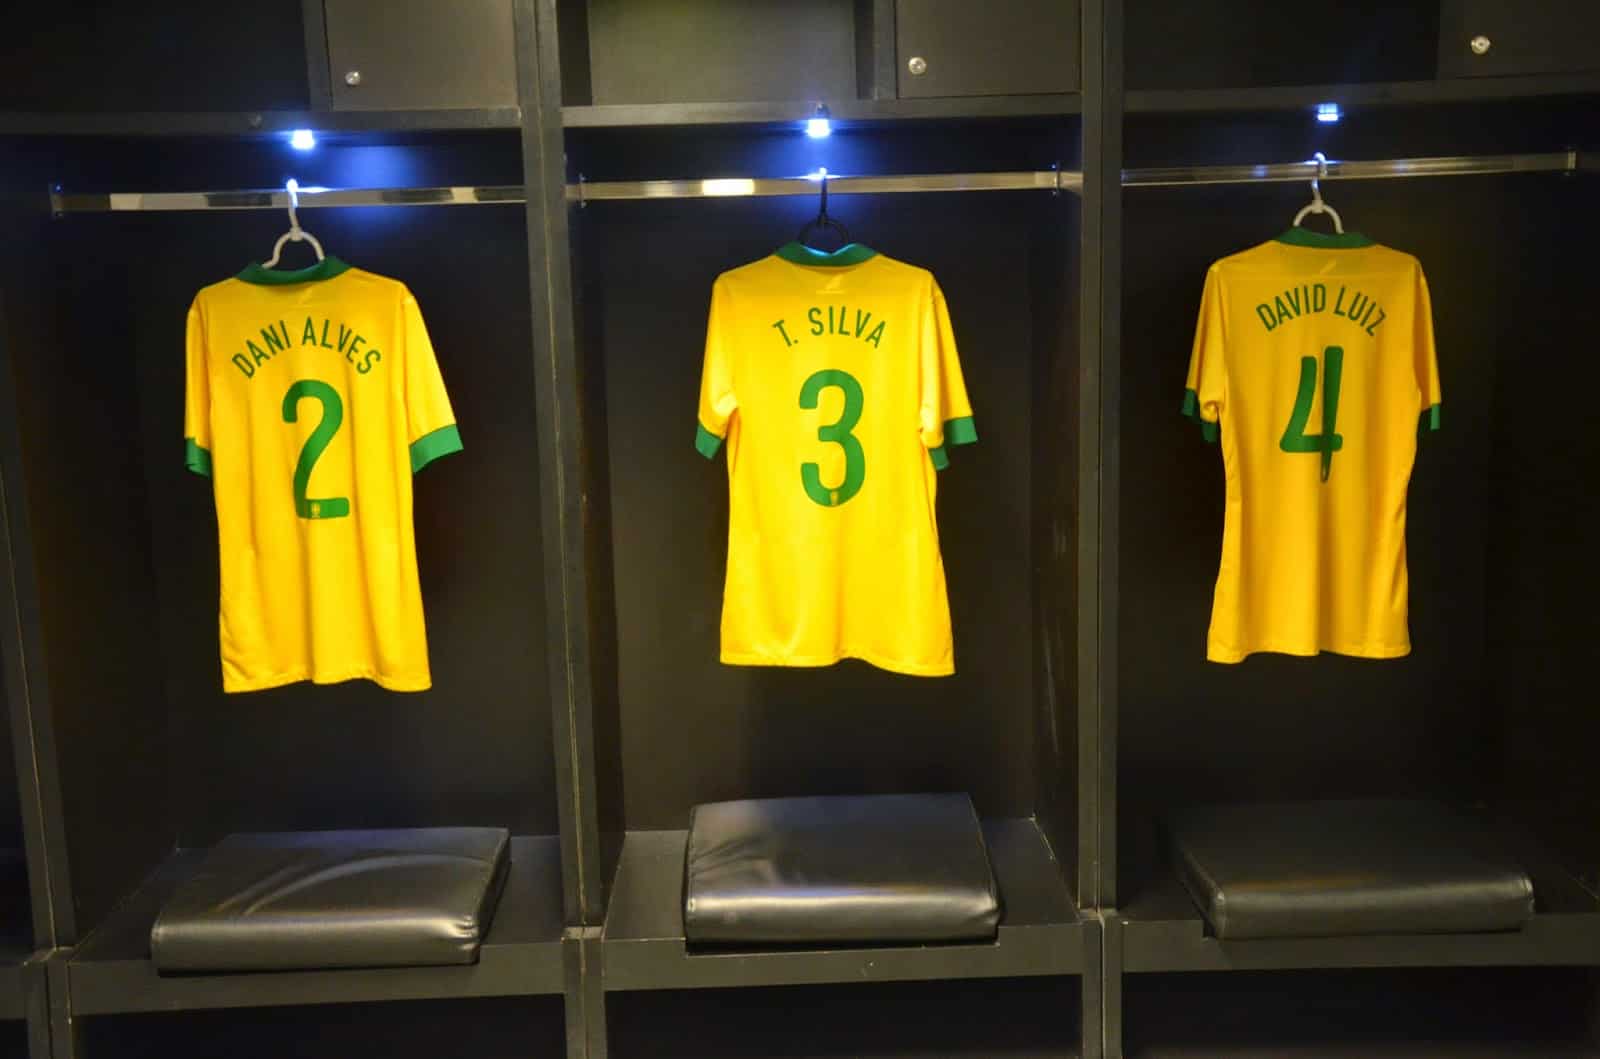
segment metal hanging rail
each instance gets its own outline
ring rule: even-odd
[[[1535,172],[1575,172],[1584,167],[1577,151],[1547,153],[1477,156],[1435,157],[1365,161],[1328,160],[1322,179],[1384,179]],[[1237,184],[1265,182],[1303,182],[1318,174],[1317,161],[1278,164],[1124,169],[1121,181],[1125,187]]]
[[[235,191],[132,193],[69,193],[54,189],[49,198],[54,213],[97,212],[149,212],[227,210],[283,210],[291,204],[286,189]],[[299,188],[298,208],[370,206],[419,206],[518,204],[525,202],[525,189],[519,185],[467,187],[338,189]]]
[[[1324,179],[1384,179],[1515,173],[1596,171],[1595,159],[1573,150],[1561,152],[1352,161],[1328,160]],[[1051,169],[1032,171],[871,176],[827,175],[830,195],[1042,190],[1082,192],[1083,173]],[[567,200],[579,203],[630,200],[803,196],[815,195],[821,176],[802,177],[580,182],[566,186]],[[49,196],[56,214],[76,213],[286,209],[290,202],[286,190],[130,193],[70,193],[56,189]],[[526,190],[519,186],[458,186],[426,188],[300,189],[300,208],[522,204]],[[1121,181],[1126,188],[1306,181],[1317,174],[1316,161],[1271,164],[1125,169]]]
[[[1082,173],[1043,169],[1039,171],[872,176],[827,175],[829,195],[1027,190],[1080,191]],[[821,177],[809,177],[586,182],[567,185],[567,199],[576,202],[684,198],[815,196]],[[78,193],[53,190],[49,198],[54,213],[145,212],[223,210],[280,210],[290,206],[286,190],[130,193]],[[334,189],[300,188],[299,208],[521,204],[525,201],[525,188],[518,186],[484,186],[476,187]]]
[[[872,176],[827,175],[829,195],[1033,190],[1082,191],[1082,173],[1053,170],[1030,171]],[[815,196],[822,178],[814,175],[807,177],[587,182],[567,186],[567,199],[583,203],[599,201],[674,198]]]

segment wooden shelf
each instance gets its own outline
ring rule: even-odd
[[[0,135],[45,136],[170,137],[266,136],[306,127],[322,134],[464,132],[520,129],[522,111],[517,107],[496,108],[387,111],[331,111],[34,113],[0,112]]]
[[[1001,898],[1003,914],[997,939],[993,943],[690,952],[683,933],[682,903],[686,831],[629,832],[621,853],[602,942],[604,989],[636,990],[1079,974],[1083,972],[1085,923],[1079,917],[1045,839],[1034,822],[1025,818],[984,821],[984,833]]]
[[[553,837],[513,837],[510,874],[476,965],[459,966],[163,976],[149,959],[149,933],[155,917],[176,886],[197,869],[205,850],[179,850],[75,950],[67,966],[71,1008],[76,1015],[425,999],[549,994],[563,992],[561,877],[558,840]]]
[[[1571,74],[1417,81],[1278,86],[1219,89],[1128,89],[1124,107],[1129,114],[1144,114],[1309,109],[1324,101],[1347,106],[1417,105],[1496,101],[1536,97],[1600,93],[1600,73]]]
[[[770,125],[800,122],[814,116],[819,101],[780,101],[772,102],[635,104],[562,107],[563,123],[567,128],[722,125]],[[1081,95],[1071,94],[890,100],[859,100],[825,101],[831,118],[840,122],[883,122],[907,120],[945,120],[1072,115],[1081,113]]]
[[[1534,881],[1537,915],[1519,931],[1485,933],[1389,935],[1225,941],[1212,936],[1194,903],[1175,876],[1163,869],[1153,873],[1149,882],[1132,890],[1132,898],[1116,914],[1122,936],[1124,969],[1127,973],[1332,968],[1600,965],[1600,902],[1564,871],[1542,856],[1523,856]]]

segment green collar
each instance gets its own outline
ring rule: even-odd
[[[1373,240],[1358,232],[1349,232],[1338,234],[1326,234],[1296,226],[1277,237],[1277,241],[1289,245],[1325,249],[1347,249],[1367,247],[1375,245]]]
[[[775,251],[775,256],[792,263],[807,266],[838,267],[856,265],[877,255],[875,250],[857,243],[850,243],[831,253],[815,250],[798,242],[789,242]]]
[[[351,266],[336,257],[328,256],[316,264],[302,269],[283,271],[268,269],[257,263],[252,263],[239,273],[237,278],[244,282],[261,285],[284,285],[320,281],[333,278],[348,270]]]

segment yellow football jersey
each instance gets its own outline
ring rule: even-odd
[[[853,657],[902,674],[937,676],[954,672],[951,626],[935,517],[936,470],[947,466],[946,447],[973,442],[977,437],[943,295],[931,274],[854,243],[827,255],[792,242],[769,257],[723,274],[714,284],[699,403],[696,448],[710,460],[726,438],[730,497],[729,547],[722,622],[721,661],[739,665],[822,666]]]
[[[1295,227],[1278,239],[1215,262],[1207,274],[1183,411],[1199,421],[1208,440],[1220,437],[1227,484],[1223,545],[1208,643],[1208,659],[1234,663],[1259,650],[1310,656],[1325,651],[1376,659],[1409,654],[1406,524],[1407,490],[1420,431],[1439,428],[1441,398],[1427,285],[1417,259],[1356,234],[1324,235]]]
[[[213,481],[220,548],[220,636],[224,691],[258,690],[303,680],[326,684],[364,677],[397,692],[423,690],[431,684],[412,521],[412,474],[434,459],[462,448],[455,421],[417,303],[404,284],[328,259],[300,271],[269,271],[258,265],[198,292],[187,320],[186,465]]]

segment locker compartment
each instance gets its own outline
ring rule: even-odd
[[[57,929],[70,954],[71,1007],[79,1020],[136,1011],[267,1006],[416,997],[559,992],[562,891],[542,604],[543,585],[525,229],[498,206],[472,209],[301,210],[301,221],[330,254],[406,283],[420,304],[467,448],[416,475],[414,518],[434,687],[403,695],[364,681],[223,694],[218,642],[218,542],[212,488],[183,467],[184,317],[194,292],[266,256],[288,223],[284,211],[88,214],[53,220],[37,191],[47,172],[72,188],[279,187],[287,171],[314,188],[454,178],[493,186],[521,180],[514,136],[342,143],[303,157],[280,141],[126,145],[40,140],[17,143],[5,193],[5,218],[31,252],[5,264],[8,312],[3,379],[18,408],[24,510],[34,544],[39,644],[28,681],[36,728],[55,747],[39,781],[64,809],[44,826],[64,852],[51,877]],[[231,832],[450,825],[508,827],[513,835],[510,874],[477,963],[466,967],[244,975],[158,976],[147,957],[154,914],[214,841]],[[313,260],[303,245],[285,251],[285,268]]]

